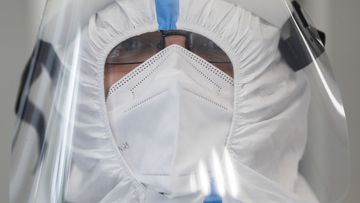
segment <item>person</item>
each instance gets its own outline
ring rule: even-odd
[[[50,105],[44,105],[50,110],[43,120],[47,121],[46,129],[42,131],[44,138],[39,159],[29,184],[37,183],[28,192],[18,195],[24,186],[19,178],[13,178],[12,202],[66,202],[71,203],[94,202],[192,202],[196,203],[225,202],[286,202],[303,203],[332,202],[325,183],[333,177],[312,178],[320,173],[313,169],[323,164],[329,172],[333,169],[326,163],[315,162],[314,154],[327,154],[329,148],[323,146],[346,134],[345,118],[336,87],[318,59],[324,52],[321,35],[296,11],[297,5],[274,0],[271,12],[260,9],[254,2],[218,0],[161,0],[147,1],[117,0],[106,3],[94,2],[94,8],[76,9],[80,4],[70,4],[55,19],[72,18],[66,35],[52,33],[52,21],[45,23],[43,32],[54,50],[41,55],[43,48],[39,46],[40,57],[35,55],[35,60],[46,58],[59,61],[58,70],[48,78],[46,74],[34,71],[37,78],[50,82]],[[20,125],[13,153],[20,158],[14,165],[19,175],[25,151],[20,149],[24,140],[20,133],[29,129]],[[40,92],[34,90],[37,83],[32,79],[29,83],[29,99]],[[19,107],[26,113],[28,102],[20,101]],[[313,135],[327,135],[322,144]],[[347,149],[346,145],[337,144],[338,149]],[[345,150],[336,157],[347,157]],[[308,147],[312,145],[316,144],[315,151]],[[50,66],[54,63],[41,63]]]

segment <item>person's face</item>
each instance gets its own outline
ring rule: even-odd
[[[122,78],[139,65],[138,63],[120,64],[110,64],[106,63],[105,65],[105,69],[104,82],[106,94],[112,85]],[[181,35],[169,35],[171,36],[166,36],[164,42],[164,47],[167,47],[175,44],[176,45],[186,48],[186,37]],[[230,76],[233,77],[233,68],[231,63],[214,63],[215,66]],[[147,57],[150,59],[151,55]]]

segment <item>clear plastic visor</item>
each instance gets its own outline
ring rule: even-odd
[[[340,93],[324,48],[325,36],[314,27],[303,13],[299,4],[286,1],[274,1],[272,7],[260,10],[244,1],[180,0],[177,5],[176,29],[159,30],[159,18],[172,12],[159,12],[161,0],[153,1],[64,1],[52,0],[47,3],[34,52],[24,72],[16,109],[18,120],[12,148],[12,173],[10,187],[11,202],[45,203],[120,202],[189,202],[199,203],[220,202],[335,203],[343,200],[349,186],[349,148],[345,113]]]

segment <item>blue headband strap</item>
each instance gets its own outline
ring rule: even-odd
[[[179,13],[179,0],[155,0],[156,5],[156,9],[157,19],[159,27],[159,30],[176,30],[176,23],[178,19]]]

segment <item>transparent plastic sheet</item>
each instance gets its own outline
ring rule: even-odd
[[[312,186],[319,199],[323,201],[329,201],[340,202],[345,196],[349,187],[350,175],[348,143],[347,128],[345,112],[342,104],[341,95],[337,86],[326,53],[320,57],[304,71],[309,78],[311,86],[316,86],[319,88],[312,88],[312,101],[309,112],[322,110],[322,114],[315,114],[309,118],[309,128],[311,129],[308,140],[307,149],[300,167],[303,174],[308,177],[308,181]],[[336,127],[330,128],[330,125],[336,125]],[[320,137],[320,135],[325,137]]]
[[[169,181],[141,178],[122,152],[127,147],[117,143],[108,116],[103,84],[105,59],[113,48],[128,38],[157,30],[155,5],[157,1],[134,2],[130,1],[53,1],[48,1],[39,35],[39,41],[27,68],[17,109],[19,120],[13,144],[12,179],[10,186],[11,202],[195,202],[245,202],[340,202],[346,193],[349,179],[349,163],[346,118],[340,95],[325,53],[314,35],[299,20],[290,2],[274,0],[274,4],[265,11],[246,1],[203,0],[190,5],[188,1],[180,0],[180,15],[176,28],[200,34],[214,41],[226,52],[233,63],[234,71],[234,109],[228,137],[221,143],[208,146],[218,150],[208,150],[206,155],[211,161],[198,160],[191,169],[188,178],[182,179],[177,176]],[[242,68],[265,57],[262,51],[242,59],[243,63],[237,59],[247,55],[237,55],[233,45],[220,37],[219,30],[206,27],[220,18],[235,16],[239,13],[244,13],[241,18],[229,18],[229,22],[238,22],[239,26],[250,22],[255,30],[259,22],[265,34],[262,38],[271,51],[275,45],[266,41],[285,39],[285,46],[279,45],[282,58],[265,64],[255,63],[264,69],[246,69]],[[273,98],[285,98],[287,93],[280,89],[281,95],[273,92],[279,88],[274,80],[284,80],[296,94],[309,94],[309,104],[305,118],[295,117],[270,127],[266,120],[276,123],[277,116],[266,110],[268,108],[275,112],[278,107],[286,113],[284,106],[290,105],[288,100],[285,105]],[[240,44],[259,45],[234,27],[219,23],[224,35],[231,33],[234,41],[241,33],[245,36]],[[191,56],[204,63],[202,59],[180,48],[171,47],[159,53],[173,53],[176,61]],[[266,145],[277,144],[290,145],[276,154]],[[300,162],[299,171],[283,170],[292,164]],[[257,140],[257,134],[273,138],[266,142]],[[299,175],[291,182],[294,177],[288,174],[275,175],[280,170]],[[196,13],[211,11],[216,7],[219,12],[209,12],[207,18]],[[279,161],[278,165],[267,165],[269,160]],[[242,112],[235,104],[245,104]],[[290,126],[288,134],[279,130]],[[297,53],[293,59],[285,53]],[[294,152],[298,152],[297,156],[285,156]],[[253,46],[242,51],[253,51]],[[260,90],[269,84],[272,88]],[[277,132],[283,136],[273,137]],[[196,152],[197,145],[190,149]],[[185,155],[182,164],[188,161]],[[127,22],[115,20],[125,18]],[[288,187],[288,182],[293,183],[292,187]],[[277,69],[270,64],[278,64]],[[253,108],[256,114],[250,114]],[[254,21],[243,21],[250,18]],[[251,16],[246,10],[252,11]],[[305,150],[302,156],[302,146]]]

